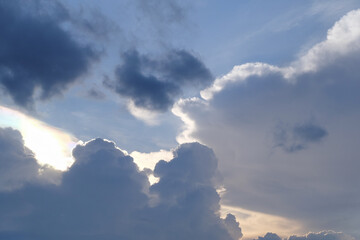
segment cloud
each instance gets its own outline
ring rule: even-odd
[[[355,240],[355,238],[340,232],[328,231],[321,231],[323,232],[315,233],[308,233],[307,235],[303,236],[295,236],[297,235],[291,236],[287,239],[289,240]]]
[[[162,59],[152,59],[147,56],[141,55],[135,50],[126,52],[122,56],[123,64],[116,69],[116,80],[112,82],[108,80],[103,83],[108,86],[114,89],[120,95],[128,98],[134,103],[136,107],[162,112],[171,107],[176,99],[181,93],[184,88],[195,87],[203,87],[211,83],[211,75],[209,71],[202,62],[190,53],[184,50],[174,50],[168,53],[168,55]]]
[[[131,157],[120,150],[113,142],[101,139],[95,139],[76,147],[73,152],[76,161],[72,167],[62,175],[62,181],[60,185],[26,184],[20,189],[0,193],[0,238],[55,239],[145,239],[149,237],[156,239],[226,239],[233,240],[242,235],[235,218],[229,215],[224,221],[219,215],[219,196],[216,191],[215,186],[217,168],[216,159],[213,153],[209,148],[196,143],[181,145],[174,152],[175,158],[169,162],[161,161],[155,166],[155,174],[160,177],[160,181],[149,188],[149,183],[145,172],[139,170]],[[156,203],[150,206],[151,198],[156,198]]]
[[[34,156],[33,152],[24,146],[24,142],[20,132],[11,128],[0,128],[0,192],[17,190],[25,185],[25,184],[45,182],[49,181],[54,183],[58,181],[59,173],[48,166],[40,166]]]
[[[61,93],[81,76],[87,72],[91,63],[99,56],[90,46],[76,42],[69,32],[60,27],[63,19],[66,19],[67,13],[60,3],[51,8],[52,14],[47,14],[46,7],[51,4],[45,4],[41,5],[42,1],[37,1],[27,2],[25,7],[21,1],[0,1],[0,30],[2,37],[0,44],[0,85],[5,93],[9,94],[16,104],[25,107],[32,107],[37,89],[41,90],[40,99],[48,99],[53,96]]]
[[[102,100],[106,98],[106,95],[101,91],[97,89],[93,88],[92,88],[88,90],[86,95],[91,98],[97,99],[98,100]]]
[[[0,171],[0,191],[11,190],[22,187],[24,183],[34,181],[38,173],[39,167],[33,154],[28,148],[24,147],[24,143],[21,134],[17,131],[10,128],[0,128],[0,162],[1,166]]]
[[[275,66],[264,63],[246,63],[235,67],[227,74],[216,79],[213,85],[201,91],[201,98],[182,99],[174,105],[173,113],[183,119],[185,124],[183,133],[179,135],[178,140],[196,140],[212,148],[220,159],[219,168],[225,177],[224,184],[227,190],[222,198],[223,204],[284,217],[300,222],[304,228],[319,231],[326,228],[345,232],[355,236],[360,236],[360,232],[355,224],[360,218],[358,203],[360,196],[356,184],[360,179],[356,169],[360,168],[358,147],[355,143],[360,141],[360,132],[357,126],[360,119],[360,98],[358,93],[360,72],[358,66],[360,62],[360,33],[359,28],[360,10],[353,10],[343,17],[328,31],[327,39],[317,44],[302,56],[286,66]]]
[[[239,239],[243,236],[241,228],[240,229],[239,224],[236,220],[236,218],[235,216],[231,214],[227,214],[226,218],[224,220],[225,225],[229,233],[233,239]]]
[[[273,233],[269,233],[271,232],[267,233],[266,234],[264,237],[258,237],[258,240],[282,240],[277,234]]]
[[[355,240],[355,238],[341,232],[328,231],[330,230],[326,231],[322,231],[317,233],[309,233],[303,236],[301,236],[293,235],[288,238],[284,238],[284,240]],[[257,240],[282,240],[282,238],[277,235],[278,234],[268,232],[268,233],[263,236],[265,237],[258,237]]]
[[[140,10],[146,15],[155,22],[163,24],[166,22],[179,22],[185,19],[185,10],[178,1],[174,0],[168,1],[160,0],[162,1],[157,1],[149,0],[151,1],[141,0],[136,0],[136,3]]]
[[[290,129],[283,125],[279,125],[276,129],[274,134],[275,146],[280,147],[285,151],[290,153],[302,150],[308,147],[309,144],[313,143],[318,142],[328,135],[325,129],[310,122],[302,124],[297,124]]]

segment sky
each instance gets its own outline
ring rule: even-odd
[[[0,0],[0,239],[29,240],[55,239],[98,240],[132,239],[265,240],[360,240],[360,174],[360,129],[357,125],[360,121],[360,1],[356,0],[240,0],[219,1],[211,0],[103,0],[52,0]]]

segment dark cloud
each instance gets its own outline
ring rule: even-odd
[[[329,134],[325,129],[310,122],[302,124],[298,124],[291,128],[281,125],[278,126],[274,134],[274,138],[276,143],[276,147],[281,147],[285,151],[291,153],[302,150],[307,148],[309,144],[313,143],[318,142],[324,138]]]
[[[58,184],[61,178],[61,173],[49,166],[45,165],[43,166],[39,165],[35,158],[34,153],[24,145],[24,141],[20,132],[11,128],[0,128],[0,192],[5,191],[12,191],[20,188],[27,184]]]
[[[200,60],[185,50],[173,50],[164,59],[152,59],[146,56],[140,54],[135,50],[123,53],[122,58],[124,63],[116,69],[116,82],[105,81],[105,84],[111,87],[119,94],[133,100],[136,106],[152,110],[161,111],[165,111],[172,106],[177,97],[181,94],[182,90],[187,87],[203,87],[210,83],[211,79],[211,73]]]
[[[0,0],[0,31],[1,35],[0,44],[0,84],[4,91],[10,95],[17,104],[26,107],[31,107],[34,102],[34,96],[37,89],[41,90],[41,99],[48,99],[54,95],[59,94],[78,78],[85,73],[86,73],[92,61],[97,58],[97,54],[91,47],[78,43],[71,37],[70,33],[64,30],[60,26],[62,20],[67,18],[67,11],[61,4],[53,5],[53,10],[52,15],[46,13],[46,5],[38,5],[44,1],[27,1],[25,5],[22,5],[23,1],[10,1]],[[35,9],[39,10],[34,12],[29,11]]]
[[[356,239],[352,237],[341,232],[327,231],[322,231],[318,233],[308,233],[307,235],[301,236],[293,235],[288,238],[284,238],[284,240],[354,240]],[[256,240],[280,240],[283,238],[280,238],[277,234],[273,233],[268,233],[263,237],[258,237],[258,239]]]
[[[105,99],[106,95],[101,91],[95,88],[92,88],[87,91],[87,96],[92,98],[100,100]]]
[[[9,128],[0,128],[0,191],[8,191],[22,187],[25,183],[35,181],[38,175],[39,167],[37,163],[33,153],[27,148],[24,146],[24,142],[20,133],[16,130]]]
[[[323,232],[315,233],[310,233],[304,236],[295,236],[297,235],[291,236],[287,239],[289,240],[355,240],[355,238],[340,232],[328,231],[321,231]]]
[[[20,189],[0,194],[0,239],[7,239],[87,239],[145,239],[149,238],[162,240],[175,239],[233,240],[242,234],[235,217],[229,215],[225,220],[219,217],[219,197],[214,186],[216,179],[217,161],[212,151],[206,147],[196,143],[179,146],[175,153],[176,157],[171,161],[158,163],[155,170],[155,174],[160,177],[160,181],[149,189],[149,183],[145,172],[140,172],[130,156],[126,155],[117,148],[114,143],[100,139],[95,139],[83,145],[78,145],[73,152],[76,162],[62,177],[62,182],[59,186],[49,185],[27,184]],[[153,195],[157,196],[155,206],[150,204]]]
[[[271,232],[267,233],[266,233],[264,237],[258,237],[258,239],[256,240],[282,240],[277,234],[273,233],[269,233]]]

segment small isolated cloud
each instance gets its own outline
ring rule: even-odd
[[[87,91],[87,96],[91,98],[98,99],[96,100],[101,100],[105,99],[106,95],[101,91],[95,88],[92,88]]]
[[[302,124],[298,124],[290,128],[283,125],[279,125],[276,129],[274,134],[275,146],[280,147],[285,151],[290,153],[302,150],[308,147],[309,144],[319,142],[328,135],[328,132],[323,128],[319,126],[312,123],[306,123]]]
[[[201,61],[190,53],[184,50],[174,50],[170,52],[162,59],[152,59],[147,56],[141,55],[135,50],[126,52],[122,56],[123,64],[118,67],[115,72],[116,80],[112,82],[108,80],[104,82],[106,86],[110,87],[116,91],[119,95],[129,98],[134,103],[136,107],[143,108],[154,111],[163,112],[169,109],[177,98],[181,95],[183,89],[191,87],[205,87],[212,81],[211,73]]]
[[[0,32],[2,37],[0,43],[0,85],[3,91],[9,95],[19,105],[25,107],[32,107],[34,100],[36,90],[41,89],[41,99],[47,99],[62,92],[87,71],[90,65],[97,57],[97,53],[89,46],[80,43],[74,40],[69,32],[62,29],[60,25],[67,14],[66,10],[59,3],[54,5],[52,10],[59,14],[52,14],[53,18],[45,12],[48,5],[41,1],[27,1],[25,6],[22,1],[0,1]],[[39,9],[43,12],[37,12],[33,9]]]
[[[131,157],[120,150],[113,142],[101,139],[95,139],[75,147],[73,154],[76,161],[69,170],[63,173],[61,185],[47,185],[34,183],[26,184],[19,188],[6,192],[0,192],[0,239],[28,239],[32,240],[53,239],[87,240],[92,239],[147,239],[150,235],[152,239],[166,240],[170,239],[237,240],[242,235],[236,219],[230,214],[225,220],[219,217],[219,202],[220,198],[216,191],[217,160],[211,149],[197,143],[180,145],[174,152],[175,158],[168,162],[161,161],[156,165],[154,173],[161,179],[150,187],[147,176],[148,170],[140,171]]]

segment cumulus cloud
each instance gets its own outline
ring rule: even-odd
[[[241,228],[239,226],[239,222],[236,221],[236,217],[235,216],[231,214],[227,214],[226,218],[224,220],[225,225],[229,233],[233,239],[239,239],[243,236]]]
[[[32,107],[34,100],[36,90],[41,89],[41,99],[48,99],[54,95],[59,94],[78,78],[86,73],[91,63],[97,58],[97,54],[90,46],[82,44],[74,40],[69,32],[60,27],[63,20],[67,18],[67,13],[61,4],[53,4],[51,11],[54,11],[51,15],[46,13],[47,6],[52,4],[46,4],[41,1],[28,1],[24,6],[22,1],[0,1],[0,30],[2,37],[0,43],[0,86],[17,104],[26,107]]]
[[[174,50],[168,53],[168,55],[162,59],[152,59],[147,56],[141,55],[135,50],[126,52],[122,56],[123,64],[116,69],[116,79],[114,82],[107,80],[103,83],[113,89],[119,94],[128,98],[134,103],[136,107],[163,112],[172,106],[177,97],[181,94],[182,90],[187,87],[203,87],[211,83],[211,74],[202,62],[190,53],[184,50]]]
[[[277,234],[273,233],[269,233],[271,232],[267,233],[266,233],[264,237],[258,237],[258,240],[282,240]]]
[[[216,79],[212,86],[201,91],[201,99],[196,98],[180,100],[173,109],[173,113],[179,116],[187,124],[183,133],[179,136],[178,140],[195,139],[211,147],[220,158],[219,167],[224,176],[224,183],[227,191],[221,200],[225,204],[298,220],[304,224],[304,229],[313,229],[319,231],[323,229],[332,229],[360,235],[358,228],[355,224],[360,218],[359,202],[360,198],[356,183],[360,180],[356,169],[360,167],[358,159],[360,155],[357,144],[360,140],[360,132],[357,126],[360,119],[360,97],[358,93],[360,72],[358,66],[360,62],[360,33],[359,28],[360,10],[354,10],[344,16],[328,31],[327,38],[287,66],[280,67],[264,63],[248,63],[235,67],[227,74]]]
[[[215,190],[216,183],[217,161],[213,153],[209,148],[196,143],[181,145],[174,152],[175,158],[169,162],[160,161],[155,168],[155,174],[160,177],[160,181],[149,188],[149,183],[145,172],[139,170],[131,157],[123,152],[112,142],[101,139],[96,139],[75,147],[73,154],[76,161],[68,171],[63,173],[61,185],[40,185],[35,183],[24,185],[21,189],[0,193],[0,238],[55,239],[145,239],[150,237],[156,239],[222,239],[236,240],[242,235],[235,218],[229,215],[225,220],[219,217],[219,196]],[[150,201],[155,196],[157,200],[155,205],[150,205]]]
[[[24,142],[20,132],[11,128],[0,128],[0,192],[5,191],[12,191],[20,188],[29,183],[54,183],[58,182],[60,173],[48,166],[40,166],[35,158],[34,154],[31,150],[24,146]]]
[[[23,183],[34,181],[38,173],[39,167],[37,163],[33,153],[28,149],[24,146],[24,142],[20,133],[17,131],[10,128],[0,128],[0,162],[1,166],[0,171],[0,191],[11,190],[22,187]]]

